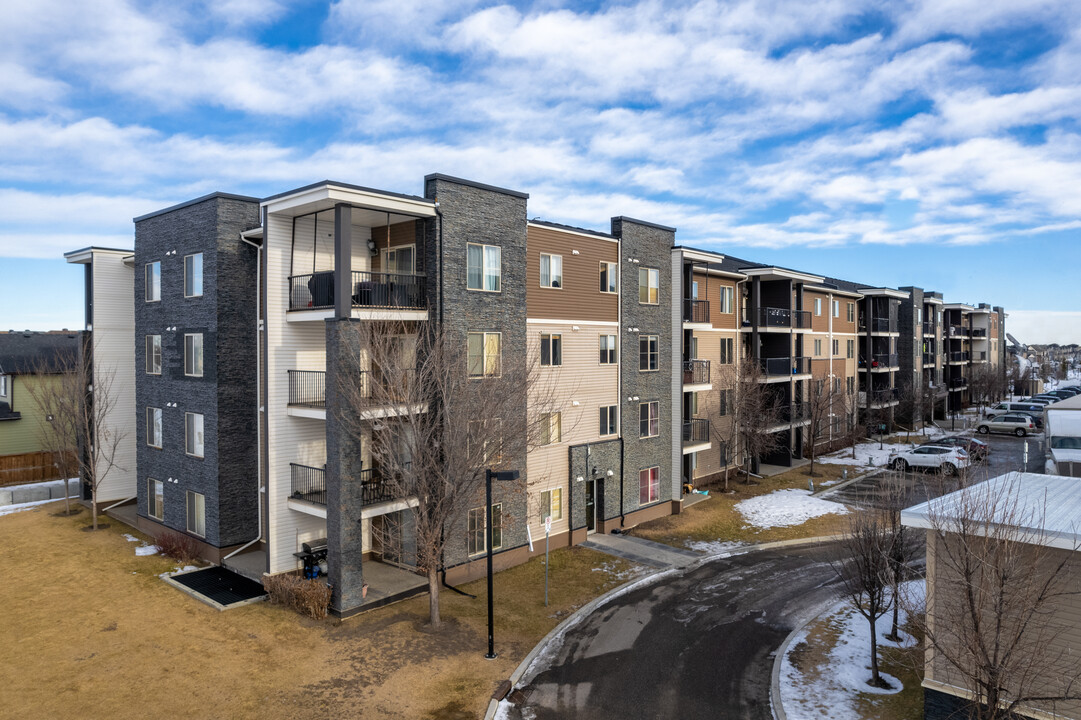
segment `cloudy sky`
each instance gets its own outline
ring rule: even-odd
[[[680,243],[880,285],[917,285],[944,292],[948,300],[1004,305],[1012,314],[1007,328],[1025,342],[1081,341],[1081,71],[1081,16],[1075,0],[794,0],[667,2],[436,3],[406,0],[138,2],[127,0],[0,0],[0,329],[81,327],[81,273],[59,259],[62,252],[89,245],[131,247],[132,216],[216,190],[263,196],[326,178],[420,195],[424,173],[441,172],[530,192],[529,216],[605,230],[610,216],[624,214],[676,226]],[[1049,324],[1036,311],[1064,312]]]

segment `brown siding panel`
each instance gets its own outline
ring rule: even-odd
[[[699,285],[699,300],[709,300],[710,306],[710,320],[714,328],[730,330],[738,327],[737,323],[739,296],[736,290],[736,281],[699,273],[694,273],[693,278]],[[733,313],[721,313],[721,287],[733,287]]]
[[[806,291],[804,295],[805,301],[804,310],[811,312],[811,329],[815,332],[829,332],[830,297],[826,294]],[[814,313],[814,305],[815,299],[820,299],[822,307],[822,314],[817,316]]]
[[[618,263],[618,244],[612,241],[530,225],[527,230],[527,318],[612,322],[618,321],[618,294],[599,292],[600,263],[604,261]],[[559,289],[540,288],[540,253],[549,253],[562,256],[563,276],[563,287]],[[580,255],[574,255],[572,250],[577,250]],[[627,290],[638,292],[636,287]]]

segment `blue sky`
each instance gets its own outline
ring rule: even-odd
[[[0,329],[81,327],[81,273],[61,260],[62,252],[90,245],[130,247],[133,216],[216,190],[262,196],[328,178],[419,195],[426,172],[454,174],[531,193],[529,216],[600,229],[620,213],[678,227],[679,243],[875,284],[925,286],[954,301],[1002,304],[1010,313],[1009,330],[1028,342],[1081,340],[1081,72],[1081,17],[1075,0],[767,0],[739,2],[434,3],[411,0],[136,2],[125,0],[0,0],[0,265]]]

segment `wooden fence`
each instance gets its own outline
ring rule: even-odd
[[[0,456],[0,486],[37,482],[56,479],[60,479],[56,467],[54,454],[50,452],[33,452],[29,453]]]

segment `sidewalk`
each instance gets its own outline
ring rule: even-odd
[[[593,534],[582,546],[642,565],[660,569],[675,567],[685,567],[701,558],[703,554],[662,544],[641,538],[624,535],[615,535]]]

